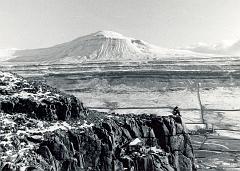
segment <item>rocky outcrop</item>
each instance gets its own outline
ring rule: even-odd
[[[40,82],[28,82],[22,78],[10,73],[2,73],[2,79],[1,76],[1,71],[0,74],[0,91],[0,109],[5,113],[13,114],[14,113],[23,113],[31,115],[31,117],[35,117],[39,119],[46,120],[66,120],[80,118],[85,116],[86,110],[81,102],[75,97],[71,95],[65,94],[53,88],[52,88],[45,84]]]
[[[122,115],[103,113],[86,109],[80,101],[73,96],[64,94],[44,84],[34,82],[30,83],[25,81],[21,78],[11,74],[2,73],[2,79],[0,74],[1,85],[0,98],[0,139],[0,170],[4,170],[15,171],[19,170],[30,171],[38,171],[42,170],[51,171],[155,171],[191,171],[195,170],[194,156],[189,135],[187,133],[181,118],[173,116],[138,115]]]
[[[107,171],[118,170],[151,171],[188,171],[195,170],[193,150],[191,144],[189,135],[186,132],[181,122],[181,118],[169,117],[156,117],[144,115],[131,117],[121,116],[115,116],[111,118],[106,118],[98,124],[88,129],[83,132],[77,129],[68,131],[63,133],[56,133],[53,138],[42,142],[37,152],[49,163],[45,169],[55,168],[53,170],[86,170]],[[140,140],[140,144],[131,144],[136,138]],[[180,128],[178,132],[176,128]]]

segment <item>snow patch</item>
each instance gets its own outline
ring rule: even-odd
[[[216,130],[216,133],[220,136],[232,138],[236,139],[240,139],[240,132],[238,131],[224,130]]]
[[[135,139],[128,144],[131,146],[133,146],[138,144],[142,142],[139,138],[137,138]]]

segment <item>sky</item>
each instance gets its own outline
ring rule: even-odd
[[[15,48],[22,49],[46,47],[61,43],[66,42],[81,36],[102,30],[111,30],[122,34],[126,36],[137,38],[159,46],[172,48],[177,47],[183,47],[202,42],[209,44],[223,41],[230,41],[240,39],[240,0],[0,0],[0,48]]]

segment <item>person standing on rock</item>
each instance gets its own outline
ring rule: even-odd
[[[177,116],[181,116],[180,111],[177,105],[173,110],[173,112],[172,110],[173,115]]]

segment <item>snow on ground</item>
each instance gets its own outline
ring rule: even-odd
[[[240,139],[240,131],[236,131],[226,130],[216,130],[216,133],[220,136],[230,138]]]
[[[17,88],[19,83],[22,83],[26,85],[26,86],[29,85],[26,80],[21,79],[23,78],[17,77],[13,74],[12,73],[4,72],[0,71],[0,91],[8,91],[10,92],[14,91],[15,88]]]
[[[222,149],[222,148],[226,150],[230,150],[227,146],[216,143],[209,143],[205,142],[204,145],[207,146],[213,146],[214,149]]]
[[[155,146],[151,147],[150,146],[150,150],[156,153],[162,153],[164,151],[162,149],[158,148]]]
[[[214,89],[208,90],[201,90],[201,98],[203,103],[206,108],[215,109],[220,109],[229,110],[240,109],[240,87],[219,87]]]
[[[9,95],[4,94],[0,94],[0,99],[4,99],[3,100],[8,97],[12,97],[12,98],[16,97],[26,99],[33,99],[37,101],[41,101],[41,99],[47,99],[51,100],[55,99],[59,97],[59,94],[50,92],[48,91],[43,92],[41,89],[37,92],[35,93],[29,92],[27,92],[33,88],[26,80],[20,77],[18,77],[13,74],[5,72],[0,71],[0,91],[3,92],[7,91],[8,92],[7,94]],[[18,89],[20,87],[20,83],[22,87],[23,86],[20,91],[15,90]]]
[[[211,125],[213,124],[215,129],[229,129],[240,130],[240,111],[205,111],[204,113],[204,117],[207,122]]]
[[[139,138],[136,138],[128,144],[131,146],[133,146],[138,144],[142,142]]]
[[[78,92],[70,92],[79,98],[83,100],[86,106],[92,107],[98,110],[103,111],[109,112],[114,111],[117,113],[125,114],[132,113],[138,114],[147,113],[151,113],[159,115],[170,115],[174,106],[179,106],[181,113],[183,118],[186,123],[202,123],[202,118],[199,103],[196,91],[191,91],[187,89],[183,90],[151,92],[151,90],[141,89],[137,86],[133,92],[134,86],[130,90],[128,86],[120,86],[119,91],[113,92],[104,91]],[[206,89],[200,87],[200,94],[201,102],[203,106],[204,110],[204,118],[207,123],[215,128],[224,128],[240,130],[240,102],[240,87],[221,87]],[[191,129],[196,126],[192,125],[189,129]],[[100,85],[104,87],[104,84]]]
[[[197,124],[194,123],[190,124],[186,124],[187,129],[190,131],[194,131],[202,129],[202,130],[206,129],[206,124]],[[186,121],[184,117],[183,119],[186,123],[187,121],[187,119]]]
[[[106,107],[109,101],[110,102],[116,102],[119,108],[120,107],[144,107],[142,106],[151,107],[167,107],[172,108],[176,106],[178,106],[183,109],[199,109],[199,105],[198,100],[196,94],[198,93],[194,92],[191,92],[186,90],[182,90],[180,91],[156,92],[152,92],[148,91],[144,92],[133,92],[119,93],[97,92],[93,91],[88,93],[88,92],[84,93],[86,92],[77,93],[79,92],[74,92],[75,96],[83,100],[85,105],[90,107]]]
[[[197,99],[196,92],[192,92],[185,90],[169,92],[149,92],[147,91],[143,92],[135,90],[136,92],[123,93],[117,94],[119,93],[97,92],[93,91],[88,93],[86,92],[74,92],[73,94],[77,97],[83,100],[85,105],[89,107],[93,107],[99,111],[110,112],[114,112],[122,114],[126,114],[130,113],[139,114],[147,113],[156,114],[162,116],[171,115],[172,111],[175,106],[179,106],[183,119],[188,123],[194,123],[192,122],[198,123],[202,122],[199,105]]]
[[[79,129],[83,130],[90,127],[95,125],[92,123],[88,124],[85,120],[83,124],[81,121],[72,122],[60,121],[51,122],[47,121],[43,121],[29,118],[24,114],[12,114],[0,113],[0,148],[4,150],[0,152],[0,160],[8,161],[14,161],[20,156],[21,156],[35,148],[39,144],[33,144],[29,141],[27,141],[27,136],[37,140],[43,140],[44,133],[49,132],[47,133],[52,133],[55,131],[60,130],[67,131],[73,129]],[[24,121],[23,125],[16,122],[15,121],[17,118],[21,120],[22,118]]]

